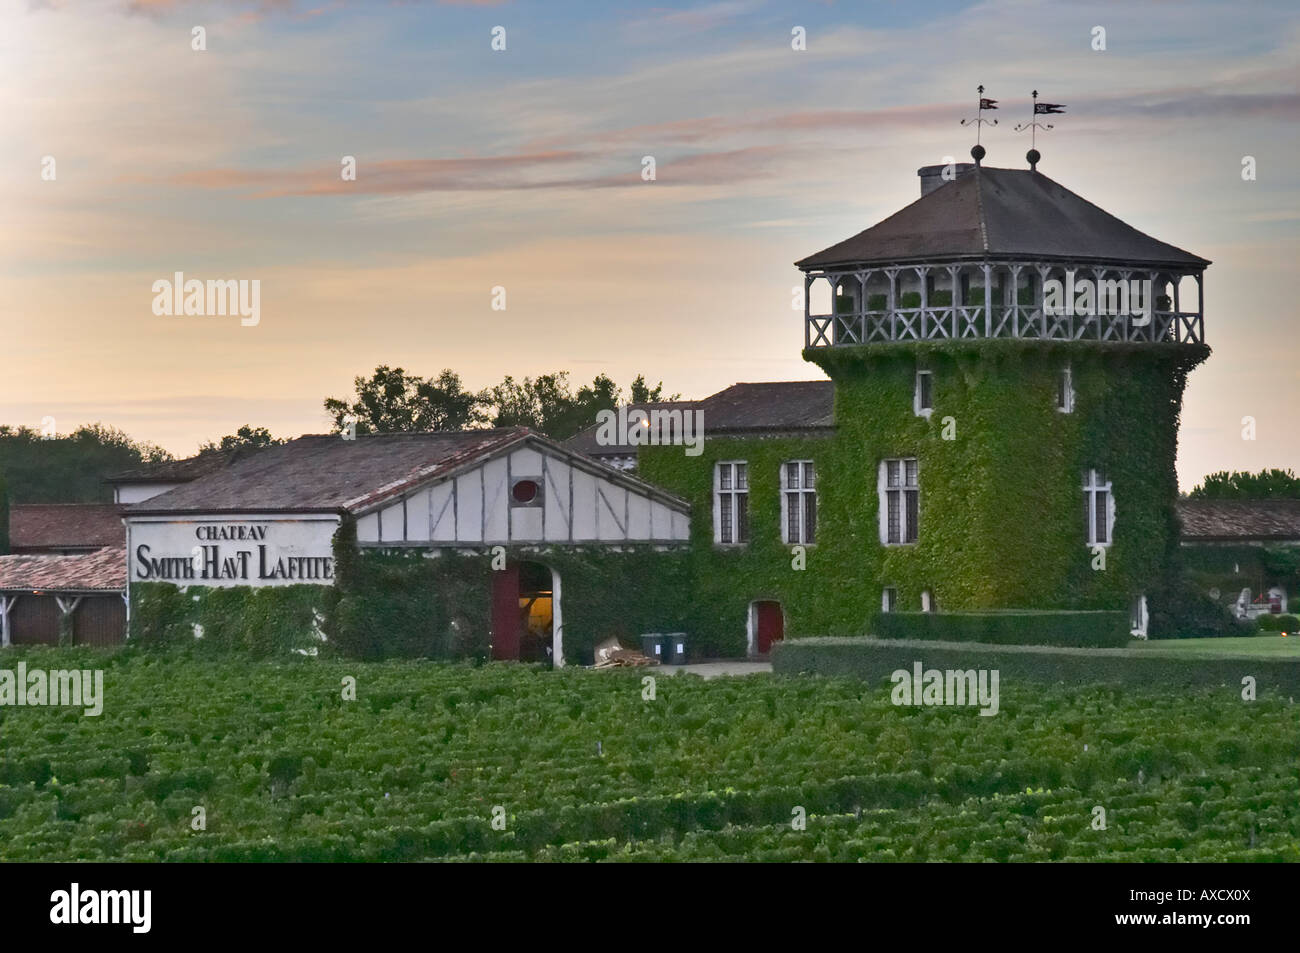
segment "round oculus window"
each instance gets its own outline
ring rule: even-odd
[[[536,481],[528,479],[522,479],[513,484],[512,493],[514,501],[521,504],[525,504],[533,502],[537,497],[539,491],[539,487]]]

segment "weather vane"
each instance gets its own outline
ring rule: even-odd
[[[1014,127],[1014,131],[1019,132],[1027,128],[1031,129],[1031,150],[1026,154],[1031,166],[1035,170],[1037,162],[1041,159],[1041,155],[1036,148],[1036,131],[1040,128],[1047,130],[1054,129],[1053,123],[1041,123],[1035,118],[1027,122],[1019,124]],[[1038,91],[1033,89],[1032,94],[1034,102],[1033,109],[1033,116],[1064,113],[1065,105],[1038,102]]]
[[[985,89],[982,84],[976,88],[980,94],[976,118],[960,120],[960,125],[964,126],[974,124],[977,128],[977,147],[980,143],[980,134],[982,125],[986,124],[997,125],[998,120],[995,118],[986,120],[982,118],[982,110],[997,110],[997,100],[982,97]]]

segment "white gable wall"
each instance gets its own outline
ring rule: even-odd
[[[645,492],[616,483],[614,479],[571,464],[566,458],[545,453],[533,447],[522,447],[447,479],[421,488],[358,519],[358,540],[364,543],[450,544],[687,542],[690,527],[687,515]],[[513,501],[512,488],[522,478],[538,482],[540,495],[533,505],[519,505]]]
[[[506,498],[509,491],[508,482],[509,460],[506,456],[487,461],[479,470],[480,477],[484,490],[484,514],[480,521],[484,524],[485,540],[500,540],[507,537],[508,529],[508,516]]]
[[[558,542],[570,540],[570,515],[573,511],[573,502],[571,489],[572,469],[565,461],[555,458],[544,457],[542,462],[543,474],[543,486],[544,540]]]
[[[128,483],[117,484],[114,488],[114,502],[121,504],[131,504],[141,502],[155,497],[183,485],[182,483],[176,482],[174,483],[142,483],[138,484]]]

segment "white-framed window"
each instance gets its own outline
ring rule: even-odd
[[[922,592],[921,601],[921,611],[925,613],[931,613],[937,611],[937,604],[933,594],[929,589]]]
[[[1084,512],[1086,523],[1086,541],[1089,548],[1097,546],[1109,546],[1112,541],[1113,529],[1115,516],[1114,501],[1111,484],[1102,470],[1090,468],[1084,475],[1083,489],[1084,497]]]
[[[898,598],[897,589],[894,587],[885,587],[882,591],[881,608],[882,612],[892,612],[896,611]]]
[[[933,409],[933,373],[929,370],[917,370],[914,388],[914,413],[919,416],[929,417]]]
[[[1058,377],[1057,394],[1057,410],[1062,413],[1073,413],[1075,398],[1071,366],[1067,364],[1061,369]]]
[[[816,542],[817,506],[815,470],[813,461],[805,460],[783,462],[781,470],[782,541],[787,544],[812,544]]]
[[[1149,618],[1146,595],[1142,594],[1135,597],[1131,605],[1131,636],[1146,640]]]
[[[882,460],[878,477],[880,538],[883,545],[903,545],[917,542],[919,538],[919,464],[916,458],[898,458]]]
[[[747,464],[743,461],[726,461],[716,463],[714,485],[714,541],[723,544],[743,544],[749,541]]]

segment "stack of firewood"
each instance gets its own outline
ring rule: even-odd
[[[619,667],[639,667],[656,665],[660,664],[658,660],[647,656],[639,650],[625,648],[615,639],[611,638],[597,646],[595,652],[595,665],[596,669]]]

